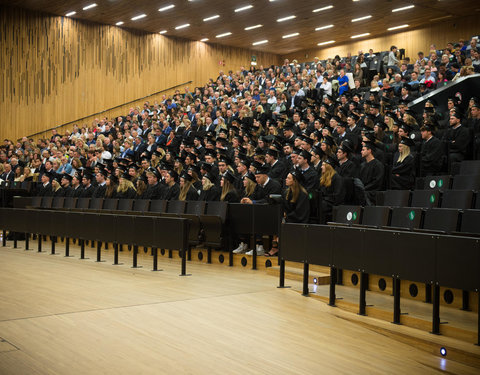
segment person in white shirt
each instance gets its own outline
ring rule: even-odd
[[[324,75],[322,84],[320,85],[320,89],[323,89],[324,91],[324,95],[327,95],[331,96],[332,94],[332,85],[330,81],[329,83],[327,76],[325,76]]]

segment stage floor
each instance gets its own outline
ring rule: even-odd
[[[261,374],[437,374],[445,371],[452,374],[479,374],[479,369],[417,349],[348,319],[341,315],[355,315],[329,306],[313,298],[304,298],[294,289],[277,289],[277,278],[258,271],[250,271],[213,264],[188,263],[187,271],[193,276],[179,277],[180,260],[162,258],[158,261],[162,272],[151,272],[149,268],[131,269],[130,262],[114,267],[110,258],[104,263],[95,263],[94,249],[88,249],[89,260],[79,260],[76,251],[71,251],[76,257],[68,258],[12,248],[10,241],[8,247],[0,247],[0,374]],[[59,244],[56,251],[64,253]]]

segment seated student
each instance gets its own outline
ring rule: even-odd
[[[67,174],[62,174],[61,177],[61,186],[63,190],[63,194],[62,196],[66,197],[70,197],[72,192],[72,188],[70,187],[70,183],[72,180],[72,176],[71,176]]]
[[[136,195],[136,191],[133,183],[130,179],[130,176],[128,172],[125,172],[120,178],[115,197],[119,199],[134,199]]]
[[[41,184],[38,190],[37,195],[40,196],[53,196],[52,185],[51,181],[54,177],[52,173],[43,173],[41,177]]]
[[[261,189],[257,183],[256,180],[254,173],[249,172],[243,177],[242,181],[244,189],[242,190],[242,194],[241,198],[250,198],[252,201],[255,200],[261,199],[262,195]]]
[[[171,170],[166,173],[165,177],[165,181],[167,189],[166,190],[164,195],[161,199],[170,200],[177,200],[179,196],[180,192],[180,188],[177,182],[178,178],[178,175],[176,171],[172,170]]]
[[[146,192],[147,188],[148,181],[145,173],[144,173],[137,179],[136,190],[136,195],[135,199],[145,199]]]
[[[321,205],[322,209],[321,214],[321,223],[324,224],[332,219],[332,213],[333,207],[342,204],[345,198],[345,190],[343,178],[334,169],[339,165],[336,159],[329,157],[322,164],[322,174],[320,180],[320,189],[322,201]]]
[[[154,168],[149,168],[146,173],[148,181],[148,186],[142,199],[149,199],[153,200],[162,199],[166,191],[166,187],[162,184],[159,183],[160,175],[158,171]]]
[[[393,166],[391,172],[391,176],[390,188],[393,190],[409,190],[414,188],[415,176],[415,160],[411,153],[411,148],[415,146],[414,140],[403,136],[398,147],[398,152],[394,156],[393,160],[394,160]]]
[[[61,176],[60,174],[56,174],[51,183],[52,187],[52,195],[55,197],[62,197],[64,196],[64,192],[61,186]]]
[[[196,189],[194,188],[193,183],[193,178],[191,175],[184,171],[180,177],[180,193],[178,199],[182,201],[194,201],[198,200],[199,196],[199,195]]]
[[[361,154],[364,161],[361,165],[359,177],[364,185],[367,200],[367,204],[371,205],[376,203],[376,192],[383,190],[384,170],[384,165],[374,157],[373,150],[376,148],[374,143],[369,141],[364,141],[363,144]]]
[[[423,142],[422,142],[420,154],[421,162],[421,166],[420,173],[422,177],[440,174],[444,160],[444,146],[441,141],[441,140],[434,136],[435,129],[433,125],[426,123],[420,128]]]
[[[215,185],[216,179],[211,173],[205,173],[202,178],[202,188],[199,199],[201,201],[219,201],[221,193],[218,187]]]
[[[112,199],[116,197],[118,184],[118,180],[117,176],[111,174],[107,177],[106,184],[107,187],[105,193],[105,198],[108,199]]]
[[[240,203],[240,198],[234,186],[235,181],[235,177],[228,169],[221,178],[220,185],[222,189],[220,200],[225,201],[231,203]]]
[[[351,143],[344,141],[338,149],[336,153],[339,165],[335,168],[337,173],[344,178],[358,178],[358,167],[353,161],[349,159],[350,156],[353,151],[350,145]]]
[[[452,111],[450,118],[450,127],[444,135],[443,139],[447,146],[448,157],[449,167],[449,171],[452,163],[464,161],[467,153],[467,149],[470,142],[470,133],[468,129],[461,124],[462,119],[462,115],[457,111]]]
[[[69,197],[78,198],[81,196],[83,189],[81,181],[82,179],[80,172],[77,172],[73,175],[72,180],[72,189],[70,193]]]
[[[310,214],[310,206],[308,194],[302,184],[304,177],[303,173],[298,169],[292,169],[287,175],[285,182],[286,188],[283,193],[283,205],[285,222],[290,223],[308,223]]]

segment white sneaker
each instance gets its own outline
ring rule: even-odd
[[[241,242],[238,247],[234,250],[233,251],[234,254],[242,254],[246,252],[248,248],[247,244],[242,242]]]
[[[264,255],[265,253],[265,249],[264,251],[263,245],[256,245],[256,251],[258,256]],[[247,252],[246,251],[246,255],[253,255],[253,250],[251,250]]]

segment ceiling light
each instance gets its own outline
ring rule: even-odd
[[[159,34],[163,34],[167,33],[167,30],[163,30],[159,32]]]
[[[66,16],[69,17],[76,14],[76,11],[72,11],[68,13],[67,12]]]
[[[240,8],[235,9],[235,12],[239,12],[249,9],[253,7],[253,5],[246,5],[248,6],[244,6]]]
[[[245,28],[244,30],[246,30],[246,31],[262,27],[264,26],[260,24],[252,26],[250,26]]]
[[[317,13],[315,12],[319,12],[333,8],[333,5],[329,5],[329,6],[322,7],[322,8],[315,9],[311,12]]]
[[[323,42],[316,44],[320,46],[334,43],[336,42],[334,40],[330,40],[330,41]]]
[[[216,14],[218,15],[211,16],[203,19],[204,22],[210,21],[211,20],[216,19],[220,17],[220,15]]]
[[[231,35],[233,33],[229,32],[225,32],[227,33],[220,34],[216,36],[216,38],[220,38]]]
[[[263,44],[268,43],[268,40],[260,40],[262,41],[258,41],[251,44],[254,45],[254,46]]]
[[[171,5],[168,5],[157,10],[160,12],[162,12],[173,8],[176,6],[173,4],[169,4]]]
[[[290,16],[285,17],[278,19],[277,18],[277,22],[281,22],[289,20],[296,18],[295,14]]]
[[[288,34],[281,37],[283,38],[287,38],[294,37],[299,35],[298,31],[297,33]]]
[[[415,5],[410,5],[408,6],[407,6],[399,8],[393,9],[392,12],[397,12],[410,9],[415,7]]]
[[[93,3],[91,4],[84,7],[83,6],[83,10],[87,10],[95,7],[98,5],[95,3]]]
[[[120,21],[115,24],[118,26],[122,25],[125,23],[122,21]]]
[[[352,19],[351,22],[356,22],[368,19],[372,17],[371,15],[367,15],[369,16],[359,17],[361,18]]]
[[[146,17],[146,14],[142,14],[137,16],[136,16],[130,19],[133,21]]]
[[[189,24],[182,24],[184,25],[180,25],[174,28],[177,30],[189,27],[191,25]]]
[[[209,40],[208,38],[204,38],[199,41],[204,42],[205,42]]]
[[[328,25],[315,28],[315,31],[318,31],[326,29],[331,28],[335,25],[332,24],[330,25]]]
[[[409,26],[408,24],[404,24],[404,25],[397,26],[388,28],[387,30],[390,31],[400,29],[405,28]]]
[[[370,33],[362,33],[364,34],[360,34],[352,36],[351,37],[352,39],[357,38],[358,38],[370,35]]]

